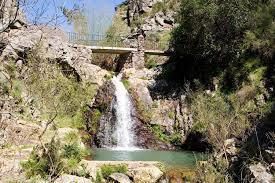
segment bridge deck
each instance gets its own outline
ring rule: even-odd
[[[171,53],[167,51],[155,50],[145,50],[145,54],[150,55],[166,56],[172,55],[171,54]]]
[[[138,51],[137,50],[136,48],[131,48],[117,47],[113,47],[97,46],[86,46],[91,49],[93,53],[103,53],[118,54],[123,54],[130,53],[134,51]]]
[[[97,46],[88,46],[75,44],[72,46],[77,47],[84,47],[92,50],[93,53],[101,53],[118,54],[125,54],[130,53],[138,50],[135,48],[119,47],[115,47]],[[145,50],[145,54],[151,55],[168,56],[170,55],[170,53],[166,51],[156,50]]]

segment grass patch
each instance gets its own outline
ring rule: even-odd
[[[127,166],[123,164],[119,165],[105,165],[101,166],[101,172],[102,176],[104,179],[108,178],[111,174],[115,173],[119,173],[126,174],[128,170]]]

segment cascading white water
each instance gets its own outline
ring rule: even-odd
[[[134,146],[134,133],[132,128],[133,122],[133,120],[131,116],[132,102],[131,104],[130,96],[127,90],[121,80],[121,74],[116,77],[115,75],[112,79],[112,83],[113,83],[115,87],[115,91],[116,101],[114,107],[115,107],[116,121],[116,127],[114,134],[113,134],[115,139],[117,143],[117,145],[116,149],[118,149],[129,150],[137,148]]]

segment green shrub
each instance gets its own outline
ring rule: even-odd
[[[105,177],[105,179],[108,178],[111,174],[116,173],[121,173],[125,174],[128,170],[126,165],[122,164],[120,165],[105,165],[101,166],[101,173],[104,179]]]
[[[85,174],[85,171],[79,164],[82,158],[88,155],[88,151],[75,142],[63,145],[61,145],[60,141],[53,138],[50,142],[44,145],[38,146],[33,150],[29,158],[26,162],[21,162],[21,165],[25,173],[27,178],[31,178],[39,176],[44,179],[51,180],[57,177],[63,173],[76,174]]]
[[[62,156],[65,158],[69,159],[71,158],[79,162],[82,158],[83,157],[83,153],[81,149],[78,144],[74,143],[72,144],[66,144],[63,148],[63,152]]]
[[[169,111],[168,116],[170,119],[174,119],[175,117],[175,113],[173,111]]]
[[[157,138],[163,141],[168,142],[169,140],[168,134],[167,136],[165,133],[165,132],[160,125],[154,125],[150,126],[150,128],[151,130]]]
[[[252,121],[261,118],[267,109],[267,104],[262,105],[256,105],[254,100],[258,94],[256,89],[252,90],[248,89],[243,89],[245,90],[237,94],[225,95],[217,92],[214,96],[210,95],[200,92],[194,93],[191,98],[191,102],[190,106],[193,117],[195,122],[192,130],[205,134],[206,137],[209,143],[213,145],[217,150],[223,148],[223,144],[225,140],[232,137],[241,137],[247,129],[251,126]]]
[[[165,142],[176,144],[179,144],[181,141],[181,134],[177,132],[175,132],[172,134],[167,134],[165,131],[165,129],[159,125],[153,125],[149,126],[149,127],[156,137],[161,140]]]
[[[34,149],[31,154],[29,158],[26,162],[22,162],[21,165],[25,173],[27,178],[36,177],[36,176],[40,176],[45,179],[47,178],[51,179],[60,175],[62,171],[64,165],[63,164],[59,150],[60,144],[60,142],[55,140],[56,139],[52,139],[50,143],[48,143],[43,146],[39,147],[39,146]]]
[[[98,109],[95,109],[93,113],[93,122],[98,122],[98,121],[100,118],[102,114],[101,113]]]

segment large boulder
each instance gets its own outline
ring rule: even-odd
[[[153,165],[149,165],[151,166],[143,166],[135,168],[136,169],[129,170],[128,175],[133,178],[134,182],[137,183],[145,183],[143,182],[150,183],[155,183],[163,176],[163,172],[157,167]]]
[[[89,179],[83,177],[79,177],[74,175],[65,174],[63,175],[62,175],[57,179],[53,182],[56,183],[91,183],[93,182]]]
[[[86,167],[86,171],[94,180],[96,179],[96,175],[98,171],[104,165],[108,165],[112,166],[124,164],[126,167],[127,165],[127,171],[125,176],[120,174],[111,174],[112,178],[110,179],[117,181],[126,180],[122,183],[127,183],[126,181],[132,180],[133,180],[134,183],[156,183],[163,175],[163,173],[158,167],[159,162],[155,162],[149,161],[151,162],[130,161],[89,161],[83,160],[82,159],[81,164]],[[126,176],[130,177],[127,180]]]
[[[128,176],[124,174],[120,173],[114,173],[109,176],[110,182],[121,183],[132,183],[132,182]]]

